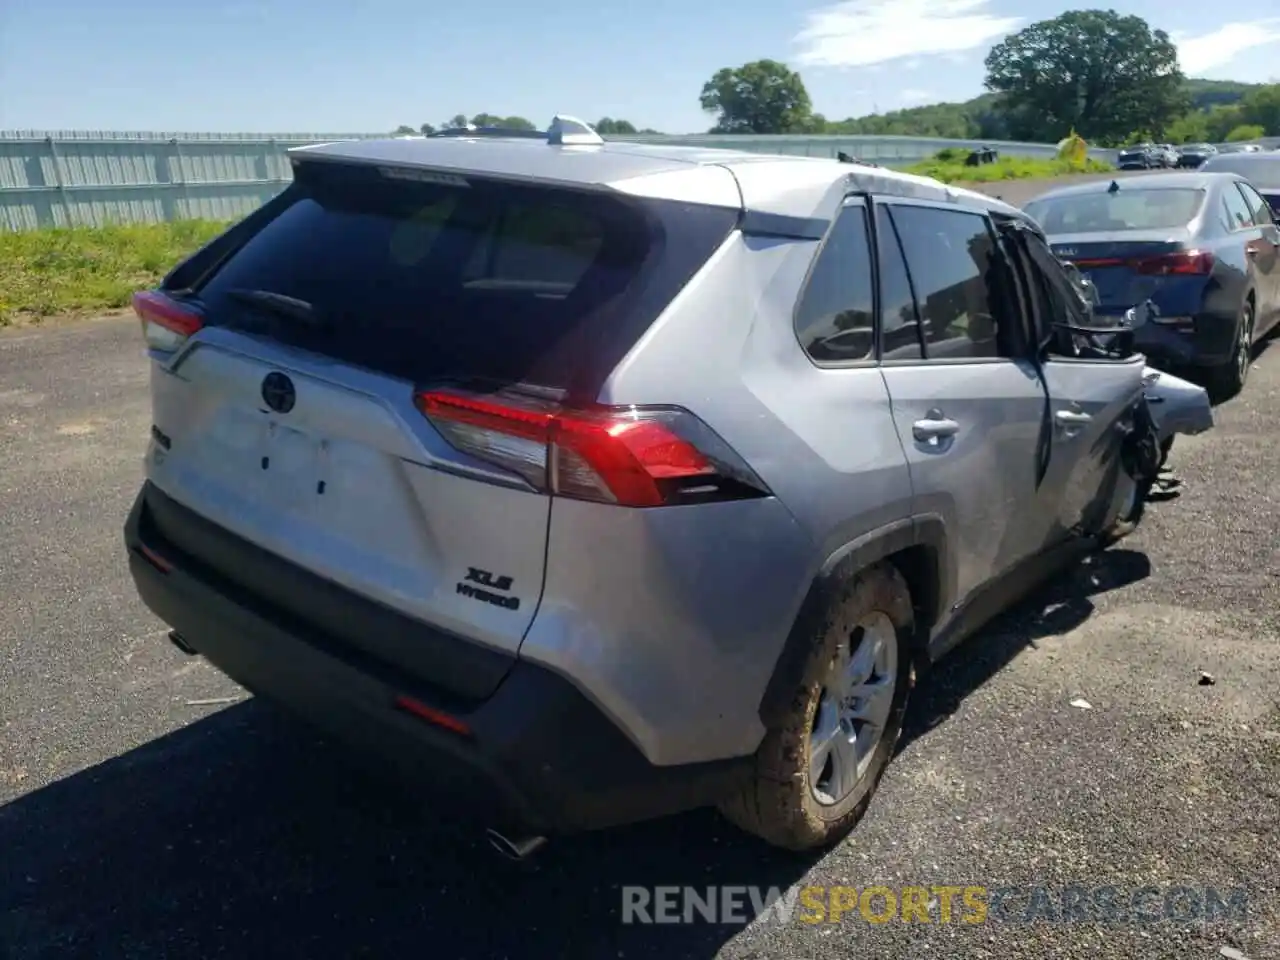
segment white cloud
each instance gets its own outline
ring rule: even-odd
[[[994,16],[986,11],[990,0],[845,0],[807,13],[805,27],[792,39],[799,49],[796,59],[801,66],[865,66],[916,55],[960,52],[982,46],[1009,33],[1022,22],[1022,18]]]
[[[1195,75],[1229,63],[1244,50],[1280,42],[1280,19],[1268,19],[1256,21],[1227,23],[1211,33],[1190,37],[1174,35],[1174,39],[1177,46],[1180,65],[1185,74]]]
[[[936,94],[928,90],[910,89],[899,91],[899,99],[904,103],[916,103],[937,102],[942,99]]]

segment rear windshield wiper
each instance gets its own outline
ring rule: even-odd
[[[330,325],[327,319],[321,316],[310,302],[271,291],[265,290],[237,288],[227,291],[227,296],[239,302],[269,314],[274,317],[314,329],[328,329]]]

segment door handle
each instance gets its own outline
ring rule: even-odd
[[[1092,418],[1090,414],[1066,409],[1060,410],[1055,414],[1055,419],[1059,425],[1065,427],[1082,426],[1090,422]]]
[[[935,418],[931,417],[915,421],[912,426],[912,432],[915,439],[922,442],[952,437],[959,432],[960,425],[957,421],[941,417]]]

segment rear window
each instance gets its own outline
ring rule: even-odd
[[[1280,154],[1276,157],[1251,158],[1245,154],[1235,155],[1220,155],[1211,158],[1200,168],[1205,171],[1234,173],[1245,178],[1257,189],[1263,191],[1280,191]]]
[[[1046,198],[1026,204],[1025,211],[1040,222],[1047,234],[1141,231],[1181,228],[1187,226],[1197,214],[1205,199],[1205,190],[1192,188],[1138,189],[1128,188],[1112,193],[1100,192]]]
[[[304,162],[276,212],[193,290],[211,323],[232,326],[418,382],[445,379],[527,383],[570,390],[605,376],[736,225],[738,211],[665,201],[634,201],[600,193],[481,181],[426,182],[388,175],[375,168]]]

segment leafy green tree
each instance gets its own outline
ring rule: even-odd
[[[1209,140],[1216,142],[1225,141],[1229,132],[1242,124],[1243,120],[1241,109],[1239,104],[1215,106],[1204,112],[1204,119]]]
[[[393,131],[392,135],[397,136],[414,135],[418,134],[418,130],[412,127],[402,124]]]
[[[741,134],[773,134],[804,132],[811,119],[812,103],[800,75],[778,61],[764,59],[745,64],[736,68],[725,67],[716,72],[704,85],[699,99],[704,111],[718,114],[717,123],[711,132]]]
[[[495,127],[519,130],[533,130],[538,129],[533,123],[524,117],[516,116],[503,117],[498,115],[481,112],[470,118],[470,123],[477,127]]]
[[[1169,142],[1177,144],[1198,143],[1213,140],[1209,132],[1207,120],[1207,113],[1203,111],[1195,111],[1177,119],[1166,129],[1165,134]]]
[[[624,135],[637,133],[636,127],[627,120],[602,117],[595,125],[596,132],[602,135],[617,134]]]
[[[1242,142],[1256,140],[1266,135],[1264,128],[1259,125],[1254,124],[1252,125],[1241,125],[1228,132],[1225,138],[1225,142]]]
[[[423,122],[419,128],[419,133],[424,136],[428,136],[436,131],[436,127],[430,123]]]
[[[1241,116],[1246,123],[1257,125],[1263,128],[1266,136],[1280,136],[1280,83],[1260,87],[1246,94],[1240,105]]]
[[[1073,128],[1090,140],[1116,140],[1137,129],[1162,131],[1189,106],[1181,88],[1183,77],[1178,66],[1176,48],[1163,30],[1152,31],[1144,19],[1101,10],[1078,10],[1027,26],[993,47],[985,59],[987,88],[1002,95],[1015,135],[1024,139],[1055,141]]]

